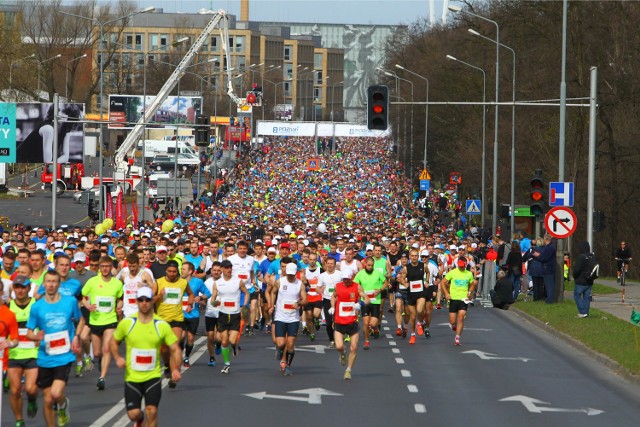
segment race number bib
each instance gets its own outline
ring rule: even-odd
[[[296,308],[296,301],[294,300],[285,300],[283,303],[283,311],[290,313],[295,312]]]
[[[409,282],[410,288],[410,292],[421,292],[423,289],[423,284],[421,280],[416,280],[418,281],[411,281]]]
[[[18,348],[23,349],[32,349],[36,347],[36,342],[32,341],[27,338],[27,333],[28,329],[26,328],[19,328],[18,333],[18,338],[19,342],[18,344]]]
[[[98,312],[104,313],[108,313],[112,311],[115,303],[115,297],[100,296],[96,296],[95,300],[96,310]]]
[[[67,330],[49,334],[45,334],[44,338],[45,346],[45,350],[46,354],[52,356],[56,355],[65,354],[69,352],[71,348],[70,343],[70,338],[69,333]]]
[[[345,317],[354,316],[356,313],[354,307],[355,303],[353,302],[340,302],[338,305],[338,312],[341,317]]]
[[[163,301],[165,304],[176,305],[181,303],[181,289],[179,288],[165,288],[164,300]]]
[[[223,298],[221,301],[221,305],[224,309],[229,310],[233,310],[237,309],[238,303],[235,299]]]
[[[156,362],[157,352],[155,349],[143,349],[131,348],[131,360],[130,362],[132,370],[142,372],[146,372],[154,370],[156,366]]]

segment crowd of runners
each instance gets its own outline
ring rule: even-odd
[[[448,307],[453,345],[460,345],[467,306],[473,302],[480,255],[486,248],[470,230],[456,225],[455,210],[442,209],[438,221],[425,217],[410,182],[404,178],[386,139],[345,138],[318,155],[314,139],[279,138],[252,152],[237,164],[228,194],[216,201],[205,195],[174,212],[163,211],[155,222],[132,224],[97,235],[94,229],[63,226],[55,230],[17,226],[2,233],[2,295],[6,303],[0,306],[0,350],[4,351],[6,382],[17,427],[24,426],[24,395],[27,417],[37,416],[39,389],[43,397],[42,410],[47,426],[66,425],[71,417],[65,388],[70,376],[97,372],[96,388],[104,391],[115,366],[124,369],[126,412],[135,425],[156,426],[163,376],[173,389],[181,379],[181,370],[190,366],[196,335],[207,334],[208,365],[230,375],[232,355],[238,354],[240,336],[270,335],[276,347],[277,369],[291,376],[296,340],[300,333],[315,342],[324,327],[328,346],[337,350],[346,381],[351,378],[358,349],[368,350],[379,334],[384,311],[394,315],[397,336],[408,337],[408,345],[430,337],[431,310]],[[309,158],[319,158],[319,170],[308,170]]]

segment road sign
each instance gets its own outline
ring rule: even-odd
[[[590,416],[599,415],[605,411],[593,408],[562,408],[543,406],[538,405],[549,405],[549,403],[532,397],[520,395],[515,395],[499,399],[500,402],[506,402],[510,401],[519,402],[531,413],[554,412],[582,413]]]
[[[283,395],[268,394],[267,392],[260,392],[245,394],[245,396],[260,400],[267,398],[274,399],[296,401],[305,402],[309,404],[322,404],[322,396],[343,396],[342,394],[319,388],[311,388],[309,389],[298,390],[286,392],[293,394],[306,394],[307,397]]]
[[[428,191],[430,188],[430,180],[422,180],[421,178],[420,183],[420,190],[424,191]]]
[[[469,215],[477,215],[481,214],[481,200],[466,200],[466,213]]]
[[[574,182],[549,182],[549,206],[553,207],[558,206],[573,207],[574,203]]]
[[[577,227],[577,218],[574,212],[570,208],[564,207],[557,207],[552,209],[546,214],[544,224],[548,233],[557,238],[565,238],[573,234]]]
[[[428,169],[423,169],[419,177],[419,180],[431,180],[431,177],[427,170]]]

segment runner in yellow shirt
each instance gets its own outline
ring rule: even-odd
[[[463,258],[459,258],[457,262],[457,268],[450,271],[440,283],[446,298],[450,301],[449,308],[449,320],[451,329],[456,333],[454,344],[457,346],[461,345],[460,340],[461,334],[464,327],[464,322],[470,298],[475,290],[477,283],[472,272],[466,269],[467,265],[467,260]]]

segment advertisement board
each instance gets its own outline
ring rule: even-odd
[[[317,123],[317,136],[320,137],[329,137],[334,135],[334,123]]]
[[[12,103],[0,103],[0,163],[14,163],[16,158],[16,104]],[[4,166],[0,168],[4,171]]]
[[[16,103],[16,118],[16,163],[47,163],[53,161],[54,127],[54,112],[53,103]],[[84,123],[76,123],[73,119],[84,120],[84,104],[74,103],[60,103],[59,108],[57,156],[58,163],[81,163],[83,159],[84,137]]]
[[[168,96],[158,108],[154,116],[149,122],[159,126],[189,123],[195,123],[196,116],[200,114],[202,103],[202,97],[194,96]],[[109,129],[131,129],[138,120],[143,116],[145,107],[149,105],[155,98],[155,96],[146,96],[146,102],[143,102],[143,96],[133,95],[109,95],[109,115]]]
[[[362,125],[350,123],[335,123],[335,136],[340,137],[384,137],[389,136],[391,132],[390,128],[386,130],[382,131],[378,130],[369,130],[366,125]]]
[[[309,122],[300,122],[284,123],[277,121],[259,121],[256,135],[285,136],[314,136],[316,127],[315,123]]]

